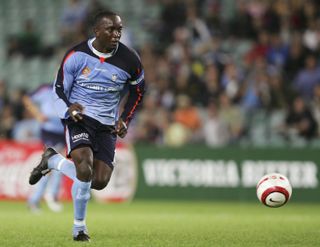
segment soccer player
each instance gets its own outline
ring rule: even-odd
[[[37,167],[32,171],[29,180],[30,185],[38,182],[42,176],[52,169],[60,171],[73,180],[72,193],[74,209],[73,240],[78,241],[90,241],[85,221],[87,204],[90,197],[90,188],[100,190],[106,187],[111,176],[114,166],[115,145],[117,136],[122,138],[126,136],[129,124],[133,116],[142,100],[144,92],[144,70],[137,54],[120,42],[122,23],[120,16],[112,12],[104,11],[95,16],[93,28],[95,37],[79,44],[67,52],[63,60],[54,84],[55,104],[59,115],[64,122],[67,147],[67,152],[72,161],[66,159],[52,148],[48,148],[43,154],[42,159]],[[121,98],[127,89],[128,95],[121,114],[119,112],[119,106]]]
[[[64,128],[56,112],[53,108],[53,98],[52,85],[46,84],[42,85],[31,93],[23,96],[22,101],[26,109],[35,119],[41,123],[41,139],[44,145],[48,147],[54,147],[59,152],[64,150],[65,143],[64,132]],[[43,197],[48,206],[52,211],[57,212],[62,211],[62,205],[58,201],[58,196],[60,189],[62,174],[56,171],[52,171],[50,175],[42,178],[35,189],[30,195],[28,199],[28,206],[31,211],[35,213],[40,212],[40,202]]]

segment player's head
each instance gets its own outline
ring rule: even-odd
[[[115,48],[116,48],[121,36],[122,26],[122,22],[120,16],[113,12],[109,11],[102,11],[97,14],[94,19],[93,26],[94,31],[96,38],[100,45],[106,47],[104,48],[109,49],[111,50]]]

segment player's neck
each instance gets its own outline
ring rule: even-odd
[[[104,45],[100,44],[98,40],[96,39],[92,42],[92,46],[98,51],[102,53],[111,53],[116,49],[109,48]]]

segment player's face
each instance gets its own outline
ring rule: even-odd
[[[106,50],[110,50],[115,49],[120,39],[122,30],[122,22],[120,17],[116,15],[114,16],[104,17],[100,22],[95,31],[96,33],[96,37],[100,44],[103,45]]]

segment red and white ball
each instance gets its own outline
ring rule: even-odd
[[[262,177],[258,183],[256,188],[257,196],[260,201],[260,202],[269,207],[274,207],[272,208],[280,207],[287,203],[289,200],[292,194],[292,187],[288,179],[288,178],[281,174],[275,173],[271,173],[273,174],[268,174]]]

